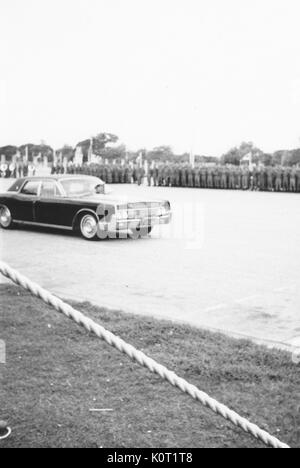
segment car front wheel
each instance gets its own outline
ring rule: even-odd
[[[96,219],[93,215],[87,214],[83,216],[82,217],[80,221],[80,232],[83,238],[87,240],[93,240],[97,238],[98,227],[98,223]]]
[[[6,229],[11,229],[13,226],[13,221],[12,216],[10,211],[6,206],[2,206],[1,208],[0,206],[0,224],[1,228]]]

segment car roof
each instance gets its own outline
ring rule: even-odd
[[[73,175],[69,174],[62,174],[60,175],[38,176],[26,177],[24,177],[17,180],[20,180],[24,181],[45,180],[54,180],[56,181],[68,179],[85,178],[99,178],[95,176],[86,175],[82,174],[83,175],[77,174]]]

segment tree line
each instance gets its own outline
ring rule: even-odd
[[[149,150],[142,148],[137,151],[129,151],[124,144],[120,144],[118,136],[111,133],[100,133],[92,138],[92,152],[96,155],[108,160],[123,160],[134,161],[140,156],[149,161],[161,162],[188,163],[190,159],[190,153],[177,154],[173,151],[171,146],[165,145],[159,146]],[[195,155],[195,163],[220,163],[224,165],[232,165],[239,166],[247,155],[251,155],[252,162],[256,164],[262,164],[266,166],[274,166],[278,165],[287,166],[292,166],[300,164],[300,148],[292,150],[280,150],[273,153],[265,153],[251,142],[243,142],[241,145],[233,148],[219,158],[213,156],[201,155]],[[55,149],[43,142],[39,144],[28,143],[19,147],[12,145],[0,147],[0,156],[4,156],[9,163],[17,153],[23,157],[28,154],[30,160],[40,157],[43,159],[46,157],[50,163],[57,157],[71,161],[74,159],[76,147],[80,147],[83,155],[83,161],[87,161],[91,147],[91,138],[78,142],[75,147],[66,144],[61,148]]]

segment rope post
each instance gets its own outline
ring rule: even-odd
[[[8,423],[4,421],[0,421],[0,441],[3,440],[7,439],[11,434],[11,430],[8,426]]]

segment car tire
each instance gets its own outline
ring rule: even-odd
[[[85,213],[87,214],[82,215],[79,222],[79,228],[81,236],[86,240],[93,241],[91,240],[96,240],[98,237],[98,222],[95,216],[89,213]]]
[[[14,224],[13,221],[13,219],[10,210],[5,206],[1,206],[0,209],[0,227],[5,230],[12,229]]]

